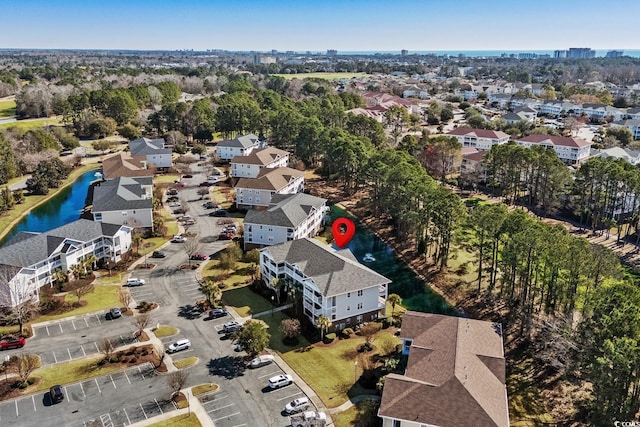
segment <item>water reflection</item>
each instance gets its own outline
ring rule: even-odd
[[[409,309],[418,311],[445,314],[456,314],[455,310],[439,295],[434,292],[419,278],[395,256],[391,248],[383,241],[361,224],[354,220],[356,230],[354,238],[346,245],[360,262],[393,281],[390,287],[389,293],[395,293],[403,297],[403,305]],[[332,220],[339,217],[350,216],[342,209],[332,205],[330,214]],[[371,254],[375,261],[368,261],[364,259],[367,254]]]
[[[43,204],[35,208],[26,216],[12,229],[10,233],[1,240],[0,244],[4,244],[12,237],[20,231],[45,232],[79,219],[81,211],[84,209],[88,191],[91,183],[96,180],[95,169],[83,174],[71,185],[67,187]]]

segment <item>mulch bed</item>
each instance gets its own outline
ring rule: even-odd
[[[151,270],[155,268],[156,266],[156,264],[149,264],[141,263],[136,266],[135,269],[146,269]]]

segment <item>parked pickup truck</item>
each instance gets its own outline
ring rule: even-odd
[[[327,422],[327,418],[325,413],[321,412],[307,411],[297,415],[293,415],[290,417],[291,427],[322,427],[326,426]]]

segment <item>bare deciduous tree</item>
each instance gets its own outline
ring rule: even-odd
[[[16,373],[22,383],[26,383],[28,381],[29,377],[34,370],[40,367],[40,359],[37,355],[31,354],[21,354],[15,358],[13,365]]]
[[[103,338],[98,344],[99,351],[103,354],[104,354],[105,358],[108,359],[112,356],[115,348],[114,348],[113,344],[109,338]]]
[[[117,292],[119,301],[121,302],[122,306],[122,307],[125,311],[129,309],[129,305],[130,305],[132,301],[132,297],[129,291],[123,289],[119,289]]]
[[[136,315],[133,319],[134,324],[137,328],[137,336],[140,336],[145,328],[150,324],[151,320],[151,316],[147,313]]]
[[[27,276],[19,274],[16,275],[17,271],[11,267],[5,266],[0,269],[0,306],[9,307],[8,316],[4,319],[9,323],[18,324],[19,328],[19,335],[23,335],[23,329],[24,323],[29,321],[34,314],[38,311],[38,304],[33,298],[36,285],[30,282]]]
[[[172,397],[176,395],[183,388],[187,381],[189,376],[188,372],[184,370],[179,370],[171,373],[167,376],[167,382],[172,391]]]
[[[73,291],[73,293],[77,298],[78,299],[77,303],[80,304],[82,298],[88,294],[93,292],[94,290],[94,286],[93,284],[89,284],[78,288]]]
[[[195,237],[186,240],[183,245],[183,248],[188,257],[190,262],[192,256],[198,252],[200,251],[201,245],[197,237]]]

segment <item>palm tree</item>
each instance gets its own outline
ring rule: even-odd
[[[211,307],[215,306],[215,302],[219,300],[222,296],[222,292],[219,286],[210,280],[206,280],[201,283],[199,289],[205,296]]]
[[[132,242],[134,246],[135,244],[136,249],[136,253],[138,253],[139,255],[140,245],[143,241],[143,237],[141,233],[137,230],[135,230],[132,234]]]
[[[398,295],[394,293],[391,293],[393,294],[388,295],[387,301],[392,305],[392,317],[394,316],[395,308],[396,305],[400,305],[402,302],[402,298]]]
[[[316,326],[320,328],[321,332],[321,340],[323,340],[324,336],[324,332],[330,327],[331,327],[332,323],[330,319],[326,316],[322,315],[318,317],[317,317],[315,322]]]
[[[79,280],[83,275],[85,270],[83,265],[80,263],[76,263],[71,266],[70,269],[71,272],[74,277],[75,280]]]
[[[96,263],[97,263],[98,259],[93,253],[92,253],[84,257],[82,263],[85,270],[85,273],[87,273],[94,268]]]
[[[54,281],[57,285],[59,290],[62,291],[62,290],[64,283],[68,281],[68,273],[64,271],[60,268],[56,268],[52,274],[52,281]]]
[[[270,286],[274,291],[275,292],[278,304],[280,304],[280,296],[279,287],[283,284],[282,280],[276,277],[277,278],[273,278],[270,282]]]

